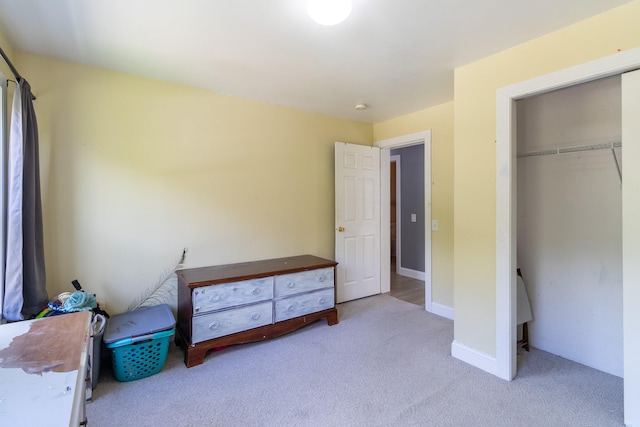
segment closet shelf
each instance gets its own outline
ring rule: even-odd
[[[606,143],[600,143],[568,147],[541,150],[528,152],[518,153],[517,158],[529,157],[547,155],[568,153],[595,150],[607,149],[622,148],[622,142],[608,142]]]

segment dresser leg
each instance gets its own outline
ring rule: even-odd
[[[179,347],[184,351],[184,362],[187,367],[197,366],[198,365],[204,363],[204,361],[208,348],[196,347],[190,345],[184,337],[180,328],[177,329],[175,336],[175,344]]]
[[[329,326],[331,326],[335,325],[339,323],[337,309],[334,309],[331,313],[327,314],[327,321]]]
[[[205,356],[208,350],[206,347],[205,349],[194,347],[187,347],[185,358],[185,363],[188,368],[199,365],[204,363]]]

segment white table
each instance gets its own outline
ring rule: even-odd
[[[88,371],[87,366],[88,355],[92,344],[91,333],[91,312],[80,312],[0,325],[0,426],[36,426],[40,425],[53,426],[78,426],[86,423],[85,404]]]

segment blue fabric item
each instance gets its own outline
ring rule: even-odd
[[[91,310],[97,307],[97,302],[94,295],[86,292],[81,291],[77,291],[72,293],[70,297],[64,302],[63,306],[64,310],[68,312],[85,311]]]

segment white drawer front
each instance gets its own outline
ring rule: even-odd
[[[192,321],[192,343],[196,343],[247,330],[273,323],[272,302],[268,301],[242,307],[225,310],[194,317]]]
[[[334,267],[319,269],[284,275],[276,276],[275,281],[275,297],[281,297],[330,287],[334,288]]]
[[[330,288],[322,290],[300,295],[275,300],[275,321],[277,322],[304,315],[327,309],[334,307],[334,289]]]
[[[193,291],[192,297],[193,301],[193,311],[195,315],[238,305],[242,305],[260,301],[268,300],[273,298],[273,277],[256,279],[209,286],[197,288]]]

